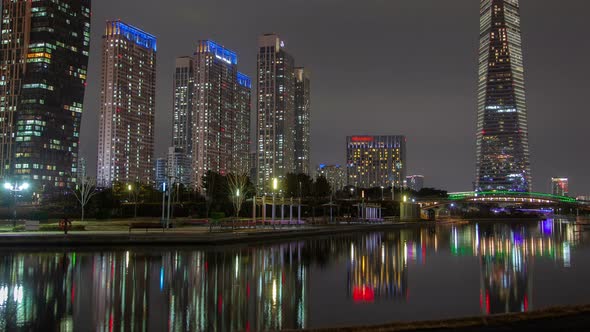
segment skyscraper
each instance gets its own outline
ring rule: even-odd
[[[478,94],[476,190],[493,190],[530,191],[532,182],[530,170],[527,113],[525,97],[524,70],[521,37],[519,6],[518,0],[481,0],[481,9],[479,63],[479,81]]]
[[[347,139],[347,171],[348,185],[363,188],[386,187],[393,186],[400,187],[405,179],[407,166],[406,165],[406,140],[405,136],[349,136]]]
[[[166,177],[171,179],[171,183],[179,183],[185,186],[189,186],[191,182],[191,163],[183,149],[173,147],[169,147],[168,151],[167,162],[167,168]]]
[[[189,187],[192,183],[191,178],[191,168],[193,148],[193,135],[192,137],[194,110],[193,106],[194,90],[194,82],[193,61],[192,57],[185,56],[176,58],[176,65],[174,79],[174,94],[173,135],[172,148],[170,149],[177,157],[181,157],[177,154],[183,154],[182,162],[178,164],[175,173],[182,178],[176,180]],[[189,167],[184,170],[183,167]]]
[[[118,21],[109,21],[103,39],[102,84],[101,105],[99,125],[98,160],[97,169],[99,186],[108,187],[115,182],[127,183],[136,182],[151,184],[154,180],[154,156],[156,61],[157,42],[155,37],[137,28]]]
[[[0,178],[20,183],[30,182],[34,190],[44,190],[48,193],[74,185],[77,175],[79,137],[86,81],[90,38],[90,0],[73,1],[55,0],[22,1],[2,0],[0,60]]]
[[[346,177],[346,169],[340,165],[332,165],[320,164],[317,169],[316,174],[317,177],[321,176],[325,177],[330,185],[333,192],[341,190],[345,187],[347,182]]]
[[[258,166],[257,189],[259,193],[269,193],[273,178],[284,178],[287,174],[295,171],[294,153],[295,119],[295,75],[294,58],[285,49],[285,44],[277,34],[266,34],[258,38],[258,50],[257,91],[258,95],[257,102],[257,140]]]
[[[208,170],[222,174],[235,173],[248,174],[249,170],[248,166],[249,162],[251,83],[250,77],[237,71],[238,57],[236,53],[210,40],[199,41],[193,60],[194,88],[192,104],[193,109],[192,122],[192,183],[198,190],[201,186],[202,178]]]
[[[168,182],[168,175],[169,171],[168,166],[168,159],[166,158],[157,158],[155,161],[154,167],[155,181],[155,188],[158,190],[163,190],[163,184],[167,182]]]
[[[310,175],[310,169],[311,121],[310,82],[309,71],[304,68],[295,68],[295,126],[294,149],[295,173],[302,173]]]

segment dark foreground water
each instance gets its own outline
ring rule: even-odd
[[[22,330],[45,331],[251,331],[288,328],[328,327],[414,320],[424,320],[533,310],[558,305],[590,303],[590,238],[583,228],[561,220],[516,224],[488,223],[440,226],[285,242],[281,244],[245,246],[206,250],[185,248],[140,248],[124,250],[62,251],[3,250],[0,260],[0,331]]]

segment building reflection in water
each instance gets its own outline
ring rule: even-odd
[[[533,310],[534,298],[532,285],[534,262],[540,258],[554,260],[563,269],[571,266],[571,252],[581,240],[575,225],[559,220],[549,220],[533,224],[497,224],[490,223],[454,225],[330,237],[265,246],[250,246],[205,250],[169,250],[157,248],[122,251],[34,252],[21,251],[5,252],[0,259],[0,330],[125,331],[249,331],[309,328],[310,318],[310,279],[317,270],[316,285],[322,282],[341,283],[346,289],[346,302],[391,305],[393,301],[407,303],[410,271],[418,265],[425,265],[439,254],[479,258],[480,280],[480,307],[483,314]],[[342,266],[346,272],[335,280],[320,280],[323,269],[334,265]]]
[[[347,270],[348,298],[352,298],[354,302],[372,302],[376,300],[383,300],[399,298],[405,298],[407,291],[407,266],[404,260],[404,245],[407,249],[407,243],[400,240],[399,233],[388,233],[389,239],[382,233],[375,233],[362,238],[349,244],[350,248]]]

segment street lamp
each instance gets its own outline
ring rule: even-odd
[[[273,182],[272,201],[272,222],[273,228],[275,227],[274,223],[275,219],[275,194],[278,187],[278,180],[277,178],[273,178]]]
[[[381,190],[382,194],[381,197],[381,201],[385,200],[384,199],[384,186],[381,186]]]
[[[29,188],[29,184],[25,182],[19,185],[15,182],[16,183],[11,183],[7,182],[4,184],[4,188],[12,193],[13,197],[13,227],[16,227],[16,222],[17,210],[16,212],[17,204],[17,193],[23,191],[27,190]]]

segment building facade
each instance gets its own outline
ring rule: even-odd
[[[168,182],[168,159],[166,158],[157,158],[155,161],[154,167],[155,181],[155,188],[158,190],[164,190],[163,184]]]
[[[157,41],[155,37],[137,28],[119,21],[109,21],[103,39],[102,80],[101,106],[99,124],[97,175],[98,186],[109,187],[116,182],[124,183],[137,182],[148,184],[154,184],[154,156],[156,66]]]
[[[310,78],[309,71],[300,67],[295,69],[295,126],[294,149],[295,173],[301,173],[310,175],[311,167],[310,163],[311,143],[311,117]]]
[[[477,126],[477,141],[476,190],[505,190],[525,192],[531,190],[532,180],[530,166],[524,71],[519,6],[519,0],[481,0],[478,103]]]
[[[237,71],[238,57],[236,53],[211,40],[201,40],[198,44],[193,60],[194,81],[192,127],[192,145],[191,162],[192,166],[191,181],[196,189],[201,189],[203,176],[209,171],[217,172],[223,175],[231,173],[248,174],[249,169],[251,95],[251,78]]]
[[[294,58],[285,49],[285,44],[277,34],[266,34],[258,38],[257,94],[257,123],[256,128],[258,161],[257,191],[261,194],[272,192],[272,178],[283,179],[287,174],[295,171],[294,151],[295,121],[295,73]]]
[[[0,176],[3,180],[18,183],[28,182],[34,191],[51,193],[73,187],[77,179],[79,138],[87,73],[90,37],[90,23],[91,1],[41,0],[36,1],[2,0],[2,11],[0,55]]]
[[[424,188],[424,176],[420,175],[412,175],[406,177],[406,187],[417,192]]]
[[[552,193],[553,195],[564,196],[568,196],[569,194],[569,179],[567,178],[553,178],[551,179],[552,189]]]
[[[348,185],[360,188],[388,187],[393,185],[397,187],[401,186],[406,176],[406,140],[405,136],[349,136],[347,139],[347,181]]]
[[[320,164],[317,169],[316,174],[318,177],[321,176],[325,177],[330,185],[333,192],[341,190],[346,186],[347,182],[346,175],[346,170],[344,166],[338,165],[330,165]]]
[[[168,149],[167,162],[167,170],[166,175],[170,178],[173,183],[179,183],[185,186],[189,186],[191,182],[191,162],[186,153],[180,148],[171,147]]]
[[[194,90],[194,65],[192,57],[184,56],[176,59],[174,79],[174,93],[172,146],[169,151],[169,157],[171,150],[176,156],[183,153],[182,162],[178,163],[176,167],[188,167],[185,169],[178,168],[174,171],[178,177],[177,181],[188,187],[192,185],[191,172],[192,167],[193,139],[193,126],[194,110],[193,106]]]

